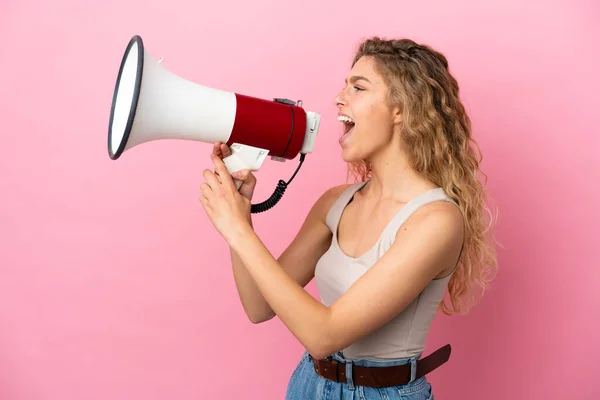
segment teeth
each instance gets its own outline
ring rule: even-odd
[[[354,124],[354,122],[350,117],[344,116],[338,116],[338,121],[340,121],[346,123]]]

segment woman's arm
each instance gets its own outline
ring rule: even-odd
[[[294,239],[277,260],[280,269],[299,287],[303,288],[313,279],[316,264],[320,258],[331,244],[331,232],[325,221],[328,211],[341,192],[348,185],[342,185],[328,190],[317,200],[309,212],[303,224]],[[275,314],[250,275],[249,270],[243,263],[238,253],[231,247],[231,256],[234,278],[242,305],[250,320],[254,323],[260,323],[271,319]],[[252,223],[250,219],[250,228],[252,228]]]
[[[463,239],[463,217],[454,205],[443,203],[435,203],[423,207],[410,218],[398,233],[394,244],[381,259],[350,287],[348,291],[330,307],[321,304],[308,293],[290,276],[272,256],[252,229],[242,228],[229,238],[230,245],[239,256],[266,301],[287,327],[315,358],[322,358],[342,349],[380,327],[402,311],[423,289],[433,278],[457,259]]]
[[[457,258],[463,241],[463,219],[459,209],[450,203],[438,202],[424,206],[412,215],[397,233],[394,243],[384,256],[351,286],[347,292],[330,307],[325,306],[312,297],[303,287],[284,271],[255,233],[247,219],[251,205],[249,200],[239,194],[223,162],[217,157],[213,157],[218,177],[209,170],[204,171],[205,182],[201,184],[201,203],[214,226],[238,255],[264,298],[274,312],[314,357],[321,358],[340,350],[382,326],[405,308],[435,276],[451,266]]]

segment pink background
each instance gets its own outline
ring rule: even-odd
[[[111,96],[120,58],[131,35],[141,34],[149,51],[175,73],[202,84],[258,97],[303,99],[305,108],[323,113],[323,122],[316,148],[277,208],[254,218],[258,233],[277,256],[295,234],[311,204],[326,188],[343,182],[345,169],[337,143],[339,133],[333,98],[342,85],[356,44],[367,35],[406,36],[434,45],[448,56],[474,124],[474,133],[484,152],[484,167],[490,178],[489,188],[499,209],[500,273],[483,302],[466,317],[436,319],[427,353],[448,342],[455,349],[449,364],[431,375],[437,399],[592,399],[600,396],[594,358],[599,357],[598,333],[600,309],[598,286],[600,281],[597,198],[599,194],[599,5],[593,1],[324,2],[320,1],[157,2],[129,1],[4,1],[0,7],[0,104],[2,139],[0,172],[0,400],[124,399],[283,399],[287,380],[303,350],[278,319],[255,327],[245,317],[235,291],[227,248],[197,202],[202,169],[210,166],[208,144],[166,141],[136,148],[114,163],[106,154],[106,136]],[[297,161],[280,164],[268,160],[258,175],[257,201],[267,197],[281,178],[288,179]]]

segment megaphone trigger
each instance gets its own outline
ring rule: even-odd
[[[276,98],[272,101],[200,85],[180,77],[166,70],[162,65],[163,57],[156,62],[145,48],[141,37],[136,35],[129,42],[122,58],[113,95],[108,128],[108,152],[111,159],[116,160],[126,151],[141,144],[156,140],[170,139],[191,140],[212,144],[219,142],[227,144],[233,153],[223,160],[230,174],[245,168],[251,171],[259,170],[268,155],[275,161],[292,160],[300,153],[300,163],[294,177],[307,154],[313,151],[320,121],[320,114],[302,109],[302,101],[295,102],[284,98]],[[261,212],[274,207],[293,178],[287,182],[280,180],[274,193],[267,201],[252,206],[252,212]]]
[[[224,158],[224,162],[229,172],[232,173],[245,169],[252,171],[256,171],[261,168],[262,164],[270,151],[263,149],[247,145],[235,143],[230,146],[231,151],[231,155]]]
[[[246,169],[250,171],[256,171],[260,169],[269,152],[268,150],[242,144],[235,143],[230,146],[231,154],[223,159],[225,165],[230,174],[232,174],[238,171]],[[236,184],[238,190],[243,182],[239,180],[234,180]]]

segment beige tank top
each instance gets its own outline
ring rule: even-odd
[[[327,223],[333,235],[331,246],[318,262],[315,271],[315,281],[323,304],[330,306],[390,248],[401,225],[421,206],[437,201],[447,201],[456,204],[440,187],[418,195],[403,206],[385,228],[375,245],[366,254],[356,258],[348,256],[339,248],[337,240],[337,228],[343,211],[356,192],[362,188],[368,181],[364,181],[349,186],[338,198],[327,215]],[[395,318],[371,334],[343,349],[342,354],[348,359],[371,358],[399,358],[416,356],[424,352],[427,335],[444,295],[452,273],[444,277],[432,280],[418,296]]]

